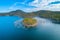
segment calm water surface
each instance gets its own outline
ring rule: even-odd
[[[36,28],[32,28],[32,29],[26,29],[26,28],[25,29],[21,22],[24,19],[20,17],[17,17],[17,16],[0,16],[0,38],[2,40],[6,39],[6,40],[8,40],[8,39],[12,39],[12,40],[22,40],[22,39],[28,39],[28,40],[30,39],[32,40],[35,39],[36,40],[36,39],[42,39],[42,40],[53,40],[54,38],[55,40],[60,39],[60,24],[55,24],[53,23],[47,19],[43,19],[43,18],[35,17],[35,19],[37,19],[38,23],[37,27]],[[28,38],[30,38],[28,39]]]

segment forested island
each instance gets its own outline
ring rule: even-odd
[[[32,28],[37,26],[37,20],[32,18],[24,18],[23,23],[26,28]]]
[[[17,11],[13,11],[5,13],[0,13],[0,16],[17,16],[21,17],[26,18],[38,17],[45,18],[50,20],[54,23],[56,23],[60,24],[60,11],[55,11],[43,10],[38,11],[34,12],[26,12],[19,10],[15,10]]]

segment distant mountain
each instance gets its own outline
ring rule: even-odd
[[[49,19],[51,20],[55,23],[60,23],[60,11],[55,11],[43,10],[38,11],[34,12],[27,13],[20,10],[15,10],[17,11],[13,11],[6,13],[0,13],[0,16],[19,16],[24,18],[27,17],[35,17],[36,16]]]
[[[15,10],[17,11],[13,11],[6,13],[0,13],[0,16],[19,16],[24,13],[26,13],[20,10]]]

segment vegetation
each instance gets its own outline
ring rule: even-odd
[[[60,11],[54,11],[42,10],[34,12],[27,13],[20,10],[15,10],[17,11],[13,11],[6,13],[0,13],[0,16],[18,16],[22,17],[26,19],[27,19],[31,20],[29,18],[35,17],[36,16],[44,18],[51,19],[53,21],[51,22],[58,23],[60,24]],[[31,22],[31,24],[32,24],[32,23]]]
[[[24,24],[31,25],[35,24],[37,21],[36,19],[30,18],[26,18],[23,20]]]
[[[60,13],[56,12],[58,13],[54,12],[56,13],[53,12],[51,13],[43,13],[39,15],[39,17],[46,18],[52,20],[53,23],[59,23],[60,25]]]

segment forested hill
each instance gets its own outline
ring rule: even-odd
[[[57,23],[60,24],[60,11],[50,11],[40,10],[42,11],[33,12],[36,14],[37,12],[37,16],[44,18],[46,18],[52,20],[53,23]]]
[[[27,17],[35,17],[36,16],[49,19],[52,19],[54,23],[57,22],[55,23],[60,23],[60,11],[55,11],[43,10],[38,11],[34,12],[27,13],[20,10],[15,10],[17,11],[13,11],[6,13],[0,13],[0,16],[14,16]]]

